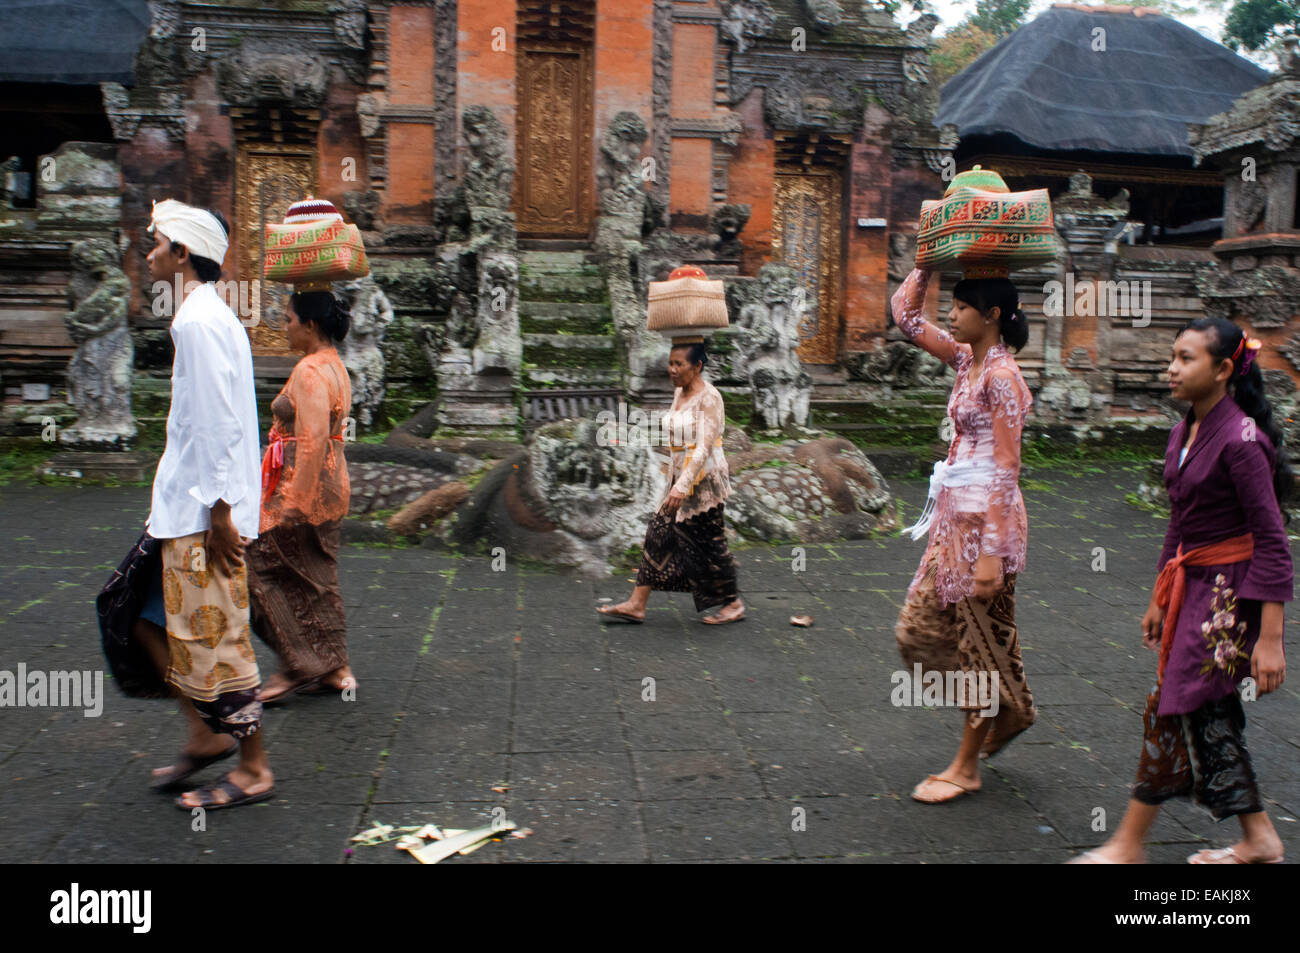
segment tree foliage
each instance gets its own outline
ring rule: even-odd
[[[999,42],[1000,37],[967,21],[938,38],[930,53],[930,63],[933,82],[940,88],[950,79]]]
[[[978,0],[975,11],[962,25],[968,24],[999,38],[1012,32],[1023,24],[1027,15],[1031,0]]]
[[[1300,33],[1300,0],[1236,0],[1230,9],[1225,26],[1224,43],[1235,50],[1244,46],[1247,50],[1256,51],[1269,46],[1282,35]]]

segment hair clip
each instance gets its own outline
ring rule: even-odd
[[[1244,349],[1240,347],[1237,349],[1244,352],[1241,357],[1241,361],[1239,374],[1243,376],[1248,372],[1263,345],[1262,339],[1243,337]]]

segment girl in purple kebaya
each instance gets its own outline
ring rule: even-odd
[[[1131,802],[1118,830],[1103,846],[1076,859],[1076,863],[1141,863],[1145,838],[1165,799],[1188,795],[1220,820],[1236,815],[1244,836],[1233,846],[1199,851],[1187,859],[1193,864],[1278,863],[1284,846],[1264,811],[1243,734],[1245,719],[1239,687],[1263,694],[1277,690],[1284,681],[1283,604],[1294,596],[1292,559],[1278,499],[1284,498],[1294,479],[1281,452],[1282,433],[1263,394],[1263,376],[1253,360],[1261,345],[1228,320],[1205,318],[1187,324],[1175,340],[1168,372],[1173,397],[1192,403],[1188,415],[1173,429],[1167,448],[1164,476],[1170,499],[1171,514],[1153,594],[1140,626],[1145,644],[1159,652],[1157,679],[1144,713],[1144,738]]]

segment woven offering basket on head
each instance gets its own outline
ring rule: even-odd
[[[684,339],[700,341],[717,330],[728,326],[729,322],[723,281],[719,280],[708,280],[703,270],[695,266],[683,266],[674,270],[666,281],[648,283],[648,330],[655,331],[682,343],[692,343]]]
[[[360,232],[356,225],[346,223],[330,202],[309,197],[291,206],[283,224],[266,224],[264,279],[294,284],[296,291],[329,290],[332,282],[352,280],[369,274],[370,270]]]
[[[955,176],[941,200],[923,200],[919,227],[916,260],[917,267],[930,269],[961,268],[967,278],[1005,276],[1012,270],[1056,259],[1058,248],[1049,194],[1045,188],[1011,193],[999,173],[976,166]]]

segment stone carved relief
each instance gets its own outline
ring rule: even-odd
[[[765,88],[764,114],[767,124],[778,129],[814,128],[845,132],[860,127],[866,99],[864,86],[842,71],[832,67],[784,72]]]
[[[720,4],[723,18],[719,26],[724,38],[729,39],[735,46],[738,53],[745,53],[753,44],[754,40],[766,36],[772,29],[775,23],[775,13],[768,0],[723,0]]]
[[[61,443],[102,447],[124,447],[137,432],[131,409],[133,347],[127,325],[127,306],[131,285],[120,265],[120,255],[114,243],[104,238],[79,241],[70,248],[73,271],[68,290],[69,311],[65,316],[66,327],[77,348],[66,371],[69,397],[78,414],[77,422],[59,433]]]
[[[340,43],[352,49],[361,50],[365,49],[367,34],[367,0],[341,0],[332,7],[334,34]]]
[[[947,365],[907,341],[892,341],[873,351],[850,354],[843,360],[850,379],[901,388],[921,387],[942,388],[950,383],[951,376]]]
[[[752,213],[751,205],[743,203],[721,205],[712,213],[710,222],[713,230],[717,237],[717,254],[722,257],[739,257],[741,250],[739,235],[748,221]]]
[[[300,108],[316,108],[324,102],[328,81],[328,61],[314,52],[291,52],[276,44],[263,40],[244,42],[238,49],[221,60],[218,77],[222,94],[232,105],[255,106],[264,102],[289,102]]]
[[[837,0],[803,0],[807,16],[811,19],[814,28],[820,32],[827,33],[832,31],[842,23],[844,14],[843,8]]]
[[[1263,329],[1284,327],[1300,313],[1300,270],[1278,266],[1265,266],[1229,272],[1221,265],[1197,272],[1196,285],[1208,316],[1233,320],[1238,317],[1249,320],[1254,328]]]
[[[809,297],[806,289],[801,289],[795,270],[780,264],[764,264],[754,282],[730,284],[732,311],[736,316],[731,337],[736,353],[732,359],[732,372],[749,381],[753,397],[755,417],[768,429],[780,429],[791,425],[806,426],[813,379],[804,369],[798,355],[803,302]]]
[[[334,293],[350,311],[350,327],[347,335],[337,348],[340,358],[350,373],[352,388],[352,412],[363,426],[369,426],[375,420],[385,395],[385,362],[381,346],[386,331],[394,318],[393,308],[387,296],[370,275],[356,280],[337,284]]]

